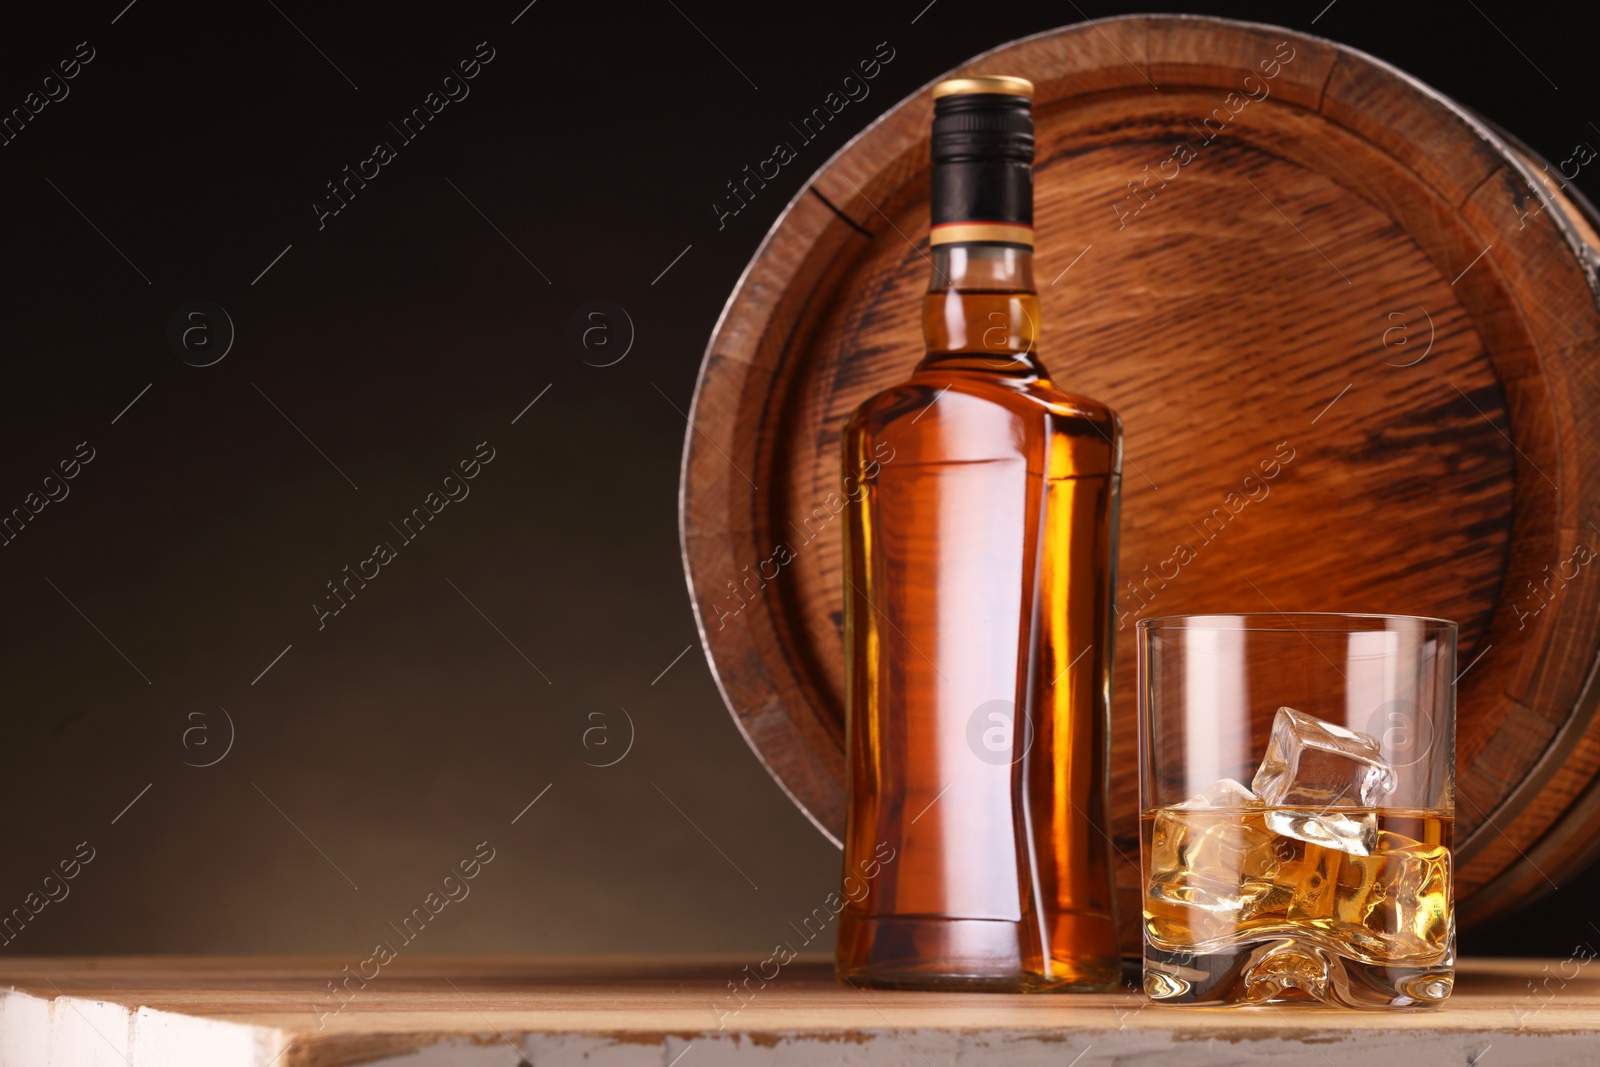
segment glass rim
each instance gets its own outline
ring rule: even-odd
[[[1338,620],[1408,624],[1406,628],[1416,628],[1438,632],[1457,632],[1459,623],[1445,618],[1401,614],[1327,612],[1275,612],[1191,613],[1152,617],[1136,622],[1136,631],[1142,635],[1167,630],[1178,632],[1197,630],[1206,631],[1261,632],[1379,632],[1381,628],[1371,625],[1332,625]],[[1204,620],[1215,620],[1215,625],[1205,625]]]

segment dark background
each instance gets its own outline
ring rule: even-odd
[[[96,858],[5,950],[14,953],[366,951],[484,839],[496,858],[414,950],[572,953],[763,952],[835,887],[838,855],[768,778],[728,718],[699,649],[678,556],[677,464],[696,371],[721,305],[772,220],[830,154],[885,109],[978,51],[1068,22],[1126,12],[1106,4],[903,2],[737,5],[699,0],[345,6],[116,0],[0,14],[0,110],[10,110],[86,40],[95,57],[0,153],[4,314],[0,331],[0,513],[20,505],[84,441],[95,457],[0,553],[0,810],[4,811],[0,912],[11,910],[85,840]],[[1276,22],[1370,50],[1496,121],[1554,161],[1600,138],[1594,16],[1494,1],[1140,5]],[[882,41],[896,52],[863,103],[852,105],[746,210],[719,231],[712,201]],[[323,629],[311,606],[401,520],[486,440],[495,459]],[[1600,878],[1592,871],[1525,915],[1462,936],[1464,949],[1564,955],[1583,938]],[[595,298],[623,308],[637,336],[625,359],[601,368],[623,342],[586,362],[567,337],[575,312]],[[411,144],[389,130],[484,40],[495,57]],[[320,229],[312,204],[382,139],[399,155]],[[194,299],[222,306],[237,334],[225,358],[206,368],[227,340],[215,311],[183,349],[167,340],[173,313]],[[1576,183],[1595,198],[1595,167]]]

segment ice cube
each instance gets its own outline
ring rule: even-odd
[[[1267,859],[1247,874],[1241,890],[1244,903],[1240,912],[1240,918],[1252,925],[1262,923],[1272,924],[1283,921],[1297,898],[1304,894],[1305,866],[1315,848],[1271,831],[1267,823],[1268,811],[1263,811],[1258,817],[1271,836],[1272,843]]]
[[[1288,707],[1278,708],[1265,754],[1250,787],[1267,807],[1369,808],[1395,787],[1395,771],[1382,759],[1378,741],[1370,736],[1329,723]]]
[[[1147,919],[1163,927],[1174,924],[1186,931],[1180,941],[1205,940],[1230,934],[1253,903],[1245,887],[1261,876],[1275,861],[1273,849],[1275,838],[1263,825],[1259,811],[1244,815],[1235,802],[1224,808],[1208,808],[1189,804],[1163,809],[1156,814],[1150,841],[1150,862],[1146,896]]]
[[[1370,855],[1376,842],[1377,824],[1373,812],[1348,809],[1369,809],[1395,787],[1395,772],[1381,757],[1379,745],[1375,738],[1316,718],[1291,708],[1278,708],[1266,753],[1252,781],[1252,788],[1267,807],[1266,824],[1273,832],[1352,855]]]
[[[1253,819],[1241,819],[1238,812],[1260,808],[1260,802],[1249,789],[1233,779],[1221,779],[1188,800],[1156,812],[1151,839],[1151,897],[1159,902],[1198,909],[1217,917],[1233,916],[1241,906],[1240,888],[1246,878],[1260,870],[1267,859],[1272,837],[1261,824],[1259,814]]]
[[[1370,855],[1375,847],[1378,831],[1376,815],[1373,811],[1359,812],[1323,811],[1296,809],[1268,809],[1265,818],[1266,826],[1276,833],[1328,849],[1361,856]]]
[[[1302,859],[1295,869],[1295,881],[1285,916],[1291,921],[1317,920],[1333,918],[1345,855],[1343,851],[1325,847],[1312,846],[1306,848]]]
[[[1225,778],[1214,783],[1198,794],[1176,807],[1186,809],[1220,809],[1239,810],[1261,807],[1261,799],[1246,786],[1232,779]]]
[[[1241,821],[1236,814],[1203,814],[1193,809],[1167,809],[1157,814],[1152,836],[1152,870],[1160,872],[1179,872],[1186,877],[1196,876],[1237,886],[1243,877],[1256,875],[1273,862],[1273,837],[1260,823],[1258,814],[1252,821]]]
[[[1332,915],[1335,935],[1366,954],[1382,959],[1432,963],[1452,946],[1450,903],[1450,853],[1443,845],[1429,845],[1385,829],[1379,832],[1370,856],[1344,858],[1339,871]]]

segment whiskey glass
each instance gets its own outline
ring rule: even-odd
[[[1138,622],[1141,832],[1145,993],[1158,1003],[1211,1006],[1301,1002],[1356,1008],[1424,1008],[1442,1003],[1452,989],[1455,933],[1452,891],[1456,624],[1444,620],[1409,616],[1279,613],[1156,617]]]

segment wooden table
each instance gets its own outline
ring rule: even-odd
[[[797,959],[763,987],[752,977],[747,1001],[734,1000],[726,983],[743,980],[754,961],[732,959],[573,961],[508,958],[398,958],[360,987],[362,961],[339,958],[17,958],[0,965],[0,1067],[341,1067],[358,1064],[416,1067],[586,1064],[590,1067],[709,1067],[720,1064],[900,1064],[933,1067],[993,1061],[1007,1065],[1212,1067],[1247,1064],[1371,1067],[1381,1063],[1496,1067],[1600,1063],[1600,967],[1577,961],[1470,961],[1447,1007],[1427,1013],[1364,1013],[1293,1009],[1208,1010],[1153,1007],[1134,991],[1088,996],[936,995],[857,990],[834,983],[826,960]],[[352,991],[337,1001],[326,984],[341,977]]]

